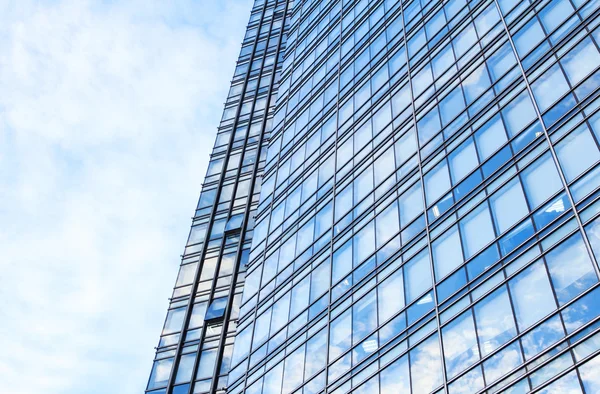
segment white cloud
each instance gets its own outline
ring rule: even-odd
[[[138,393],[144,389],[176,272],[212,143],[252,1],[234,0],[92,2],[88,0],[40,2],[22,0],[0,3],[0,237],[0,373],[4,393]]]

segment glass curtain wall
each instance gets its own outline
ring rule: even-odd
[[[239,310],[235,343],[230,353],[228,394],[349,393],[596,393],[600,392],[600,293],[598,260],[600,251],[600,2],[593,0],[303,0],[293,5],[272,127]]]

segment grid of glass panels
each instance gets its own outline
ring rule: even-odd
[[[598,261],[600,250],[600,2],[580,0],[328,0],[297,1],[292,10],[270,142],[263,177],[229,377],[228,393],[451,393],[595,393],[600,391],[600,293]]]
[[[268,142],[272,127],[275,100],[285,44],[286,16],[288,9],[287,0],[255,0],[213,150],[181,264],[148,383],[146,392],[154,394],[179,394],[224,393],[226,389],[245,276],[249,257],[259,193],[261,187],[260,176],[264,167]]]

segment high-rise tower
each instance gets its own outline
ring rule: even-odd
[[[163,380],[175,383],[183,364],[186,378],[213,379],[203,387],[227,387],[227,393],[277,394],[358,393],[599,393],[600,389],[600,53],[600,2],[593,0],[301,0],[278,6],[288,17],[284,36],[285,52],[272,58],[281,71],[269,89],[277,94],[273,120],[264,127],[269,152],[248,174],[262,171],[260,197],[244,200],[242,232],[228,224],[236,219],[235,199],[220,211],[213,199],[221,197],[231,170],[240,178],[245,165],[231,159],[237,149],[232,136],[227,149],[231,164],[216,172],[219,186],[211,197],[209,230],[201,230],[203,245],[190,263],[201,267],[193,281],[194,300],[186,299],[174,332],[189,326],[196,345],[178,337]],[[214,271],[228,255],[229,237],[236,237],[232,267],[233,277],[222,294]],[[237,134],[245,104],[237,97],[230,127]],[[195,317],[204,324],[197,335],[188,321]],[[217,330],[216,350],[210,353],[211,328]],[[214,301],[226,304],[224,325]],[[201,286],[206,266],[212,288]],[[244,75],[261,68],[251,60]],[[254,10],[271,6],[258,0]],[[170,310],[166,328],[178,309]],[[210,374],[204,370],[203,360],[208,360]]]
[[[178,275],[146,391],[155,394],[222,393],[226,387],[244,280],[253,234],[253,220],[257,206],[267,146],[272,125],[275,100],[285,41],[285,20],[288,9],[288,0],[255,0],[214,146]]]

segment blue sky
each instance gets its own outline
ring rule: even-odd
[[[53,0],[49,1],[0,1],[0,202],[0,372],[3,393],[138,393],[143,392],[189,226],[248,17],[252,0],[122,1]]]

